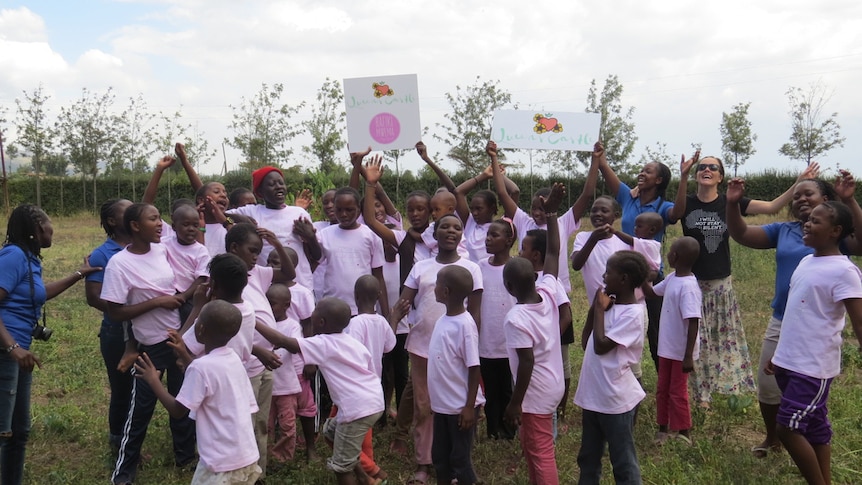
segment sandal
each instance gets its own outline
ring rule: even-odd
[[[754,457],[761,459],[766,458],[770,452],[777,453],[781,451],[781,445],[779,444],[764,446],[761,444],[752,447],[751,451]]]
[[[430,476],[427,472],[421,470],[417,470],[419,471],[414,472],[413,478],[408,481],[406,485],[427,485],[429,480]]]

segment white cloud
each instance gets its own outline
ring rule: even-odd
[[[11,41],[24,42],[42,42],[48,39],[45,34],[45,27],[43,19],[26,7],[22,7],[15,9],[4,9],[0,10],[0,39]]]

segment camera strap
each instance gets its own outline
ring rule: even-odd
[[[35,301],[35,289],[33,273],[31,263],[30,256],[28,253],[27,258],[28,279],[30,292],[31,305],[33,309],[34,319],[32,325],[33,330],[38,324],[37,308]],[[44,327],[46,323],[46,313],[43,305],[42,318],[42,323]]]

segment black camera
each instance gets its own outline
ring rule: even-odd
[[[44,341],[48,341],[51,337],[53,333],[52,329],[46,326],[37,324],[33,328],[32,333],[32,337],[36,339]]]

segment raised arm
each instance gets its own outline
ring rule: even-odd
[[[546,254],[543,269],[544,274],[559,275],[560,234],[557,216],[557,212],[565,194],[565,189],[562,183],[554,183],[547,198],[540,197],[543,209],[546,215],[547,221]]]
[[[360,178],[365,176],[364,170],[362,165],[364,157],[368,155],[371,151],[373,147],[369,146],[366,150],[359,152],[353,152],[349,154],[352,167],[351,175],[349,183],[349,186],[359,191]]]
[[[835,189],[839,197],[844,204],[848,206],[852,214],[854,227],[856,230],[854,234],[844,239],[844,243],[852,254],[858,255],[862,255],[862,243],[859,239],[862,234],[862,208],[854,197],[856,185],[853,175],[847,170],[841,169],[835,184]]]
[[[513,218],[518,210],[517,202],[511,197],[507,190],[504,175],[498,160],[497,149],[496,145],[493,141],[489,141],[486,146],[486,152],[489,156],[491,160],[492,173],[495,187],[506,217]]]
[[[179,143],[176,143],[175,148],[175,152],[182,165],[183,168],[189,179],[191,187],[193,192],[197,192],[203,185],[203,184],[200,178],[189,161],[183,144]]]
[[[572,214],[576,222],[580,220],[589,208],[591,200],[595,192],[598,176],[598,171],[603,159],[606,164],[606,155],[602,144],[600,141],[595,144],[583,191],[575,202],[572,207]]]
[[[669,222],[674,223],[685,215],[688,184],[688,179],[691,168],[697,164],[700,156],[700,150],[696,150],[692,158],[686,161],[684,154],[681,156],[680,169],[680,180],[674,204],[668,212],[668,218]]]
[[[762,214],[775,214],[785,207],[791,202],[796,185],[802,181],[807,179],[816,178],[819,174],[819,163],[813,162],[806,167],[806,169],[797,178],[794,184],[789,187],[786,191],[771,201],[751,200],[746,209],[747,215]]]
[[[483,172],[467,180],[458,186],[455,191],[456,201],[456,212],[465,224],[470,213],[469,206],[466,198],[466,194],[479,187],[480,184],[492,178],[493,166],[488,166]]]
[[[144,203],[153,204],[157,195],[159,183],[164,171],[171,167],[175,163],[176,159],[168,154],[158,161],[142,197],[142,202]]]
[[[774,247],[768,236],[761,226],[748,226],[742,216],[739,203],[744,193],[744,182],[740,177],[729,180],[726,192],[726,220],[730,236],[738,243],[751,248],[760,249],[766,249]]]
[[[604,178],[606,187],[612,196],[616,197],[621,185],[621,181],[610,166],[606,158],[603,158],[599,165],[599,170]]]
[[[259,236],[270,244],[277,253],[281,262],[279,271],[273,271],[272,283],[280,283],[292,281],[296,276],[296,271],[291,259],[287,254],[283,246],[277,236],[271,231],[264,228],[258,227],[257,232]]]
[[[456,189],[454,182],[451,179],[427,154],[427,148],[424,143],[420,141],[415,145],[418,153],[422,159],[435,173],[443,186],[448,190],[454,194]]]
[[[377,155],[365,164],[366,192],[363,204],[363,218],[366,225],[382,239],[384,243],[397,247],[398,242],[394,232],[376,219],[374,215],[374,204],[376,200],[377,187],[383,172],[382,161],[381,156]]]

